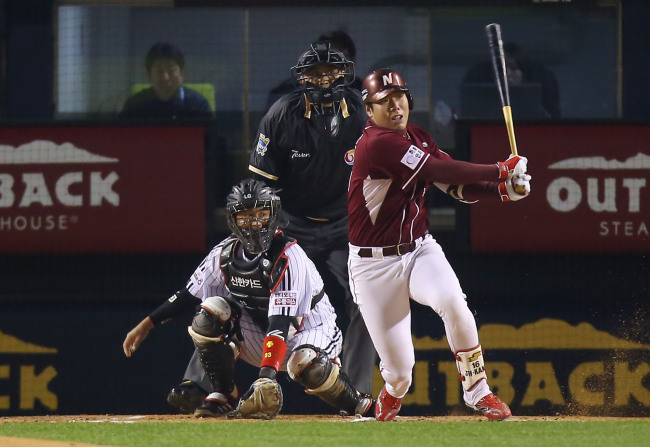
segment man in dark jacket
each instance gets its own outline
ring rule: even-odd
[[[183,86],[184,57],[180,49],[168,43],[161,42],[153,45],[147,54],[145,64],[148,79],[152,86],[136,93],[127,99],[120,117],[128,119],[175,119],[198,118],[211,118],[213,114],[206,98],[196,91]]]

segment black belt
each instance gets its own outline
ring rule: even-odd
[[[404,243],[392,246],[384,247],[382,248],[382,252],[383,256],[387,256],[402,255],[411,252],[415,249],[416,245],[416,241],[412,241],[408,243]],[[373,257],[373,248],[369,248],[359,248],[358,253],[359,257]]]

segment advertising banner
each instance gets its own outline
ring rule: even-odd
[[[471,246],[474,251],[505,252],[519,251],[528,252],[637,253],[650,251],[650,125],[598,124],[565,124],[547,125],[537,124],[516,126],[516,137],[519,154],[529,158],[528,170],[532,176],[531,195],[526,199],[513,203],[478,203],[471,207]],[[488,163],[507,159],[510,150],[505,126],[493,125],[474,125],[471,130],[471,162]]]
[[[479,327],[479,338],[484,348],[485,366],[491,389],[519,415],[553,414],[579,414],[619,416],[648,415],[650,408],[650,391],[647,380],[650,370],[650,346],[615,336],[586,322],[571,324],[560,319],[541,318],[536,321],[518,326],[499,323],[486,324]],[[413,337],[417,360],[414,370],[413,384],[403,403],[404,409],[400,414],[425,414],[433,408],[442,413],[464,406],[463,395],[456,363],[450,351],[448,341],[444,336],[439,339],[428,337]],[[382,380],[376,376],[375,384]]]
[[[205,246],[204,129],[183,127],[28,127],[0,128],[0,253],[38,253],[159,252],[202,251]]]
[[[31,315],[23,311],[0,315],[0,416],[50,414],[150,414],[175,412],[164,400],[168,389],[180,382],[193,348],[187,329],[188,317],[156,329],[131,359],[124,356],[121,345],[125,335],[144,313],[145,309],[114,310],[107,307],[85,312],[69,309]],[[650,345],[623,339],[586,322],[572,324],[560,319],[541,318],[523,325],[492,323],[479,326],[479,337],[485,349],[485,364],[490,386],[511,408],[515,415],[582,414],[616,416],[650,416]],[[444,336],[413,336],[416,358],[412,384],[399,415],[476,414],[465,406],[456,363]],[[335,414],[336,410],[309,394],[282,373],[278,376],[285,395],[284,413],[312,413]],[[239,389],[246,389],[257,377],[258,369],[238,360],[236,378]],[[376,368],[373,396],[379,393],[384,381]],[[77,331],[55,330],[74,325]],[[37,322],[38,332],[28,325]]]

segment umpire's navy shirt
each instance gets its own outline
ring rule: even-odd
[[[318,132],[311,121],[312,110],[304,94],[298,90],[283,96],[273,104],[260,123],[256,143],[250,155],[249,169],[264,178],[270,184],[280,189],[283,210],[292,215],[318,220],[337,220],[347,216],[347,189],[354,156],[355,143],[361,135],[367,118],[359,90],[346,87],[344,98],[341,102],[340,129],[336,137],[328,137]]]

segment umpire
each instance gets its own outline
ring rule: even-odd
[[[367,118],[359,91],[350,87],[354,74],[354,64],[327,42],[315,42],[299,59],[297,64],[291,70],[292,77],[300,89],[283,96],[272,105],[259,126],[257,143],[251,153],[249,168],[254,174],[279,190],[283,205],[284,232],[298,240],[301,246],[315,264],[325,283],[325,289],[339,311],[343,305],[350,321],[345,334],[342,356],[343,369],[360,392],[370,394],[372,390],[372,378],[377,355],[362,318],[349,290],[347,263],[348,246],[347,213],[347,189],[354,157],[355,143],[362,133]]]

